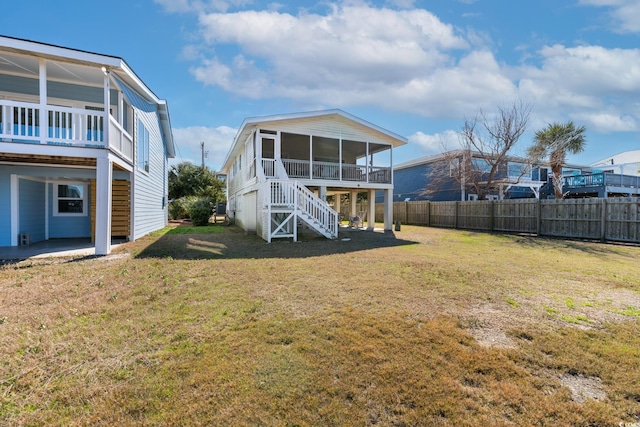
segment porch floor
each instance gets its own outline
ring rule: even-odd
[[[68,239],[52,239],[34,243],[28,246],[6,247],[0,247],[0,261],[13,260],[22,260],[32,258],[63,257],[64,256],[90,256],[95,254],[95,245],[88,238]],[[113,240],[112,243],[112,249],[122,242]]]

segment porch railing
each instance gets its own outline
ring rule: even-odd
[[[610,173],[596,173],[592,174],[589,174],[565,177],[563,179],[563,186],[567,188],[599,187],[600,186],[611,186],[631,188],[640,188],[640,177],[636,176]]]
[[[113,117],[109,117],[109,129],[115,139],[105,141],[105,112],[48,105],[42,112],[39,104],[5,100],[0,100],[0,140],[9,142],[102,148],[109,148],[110,145],[128,159],[132,160],[133,139],[117,122]]]
[[[387,183],[391,183],[391,167],[384,167],[348,164],[342,164],[330,162],[311,162],[307,160],[287,159],[282,159],[282,163],[289,178],[294,179],[311,179],[338,180],[358,182]],[[265,160],[271,161],[271,159],[263,159],[263,166]],[[268,172],[265,167],[265,174]]]
[[[275,159],[262,159],[262,165],[265,177],[272,178],[276,176],[275,173]]]

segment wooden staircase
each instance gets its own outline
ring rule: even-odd
[[[263,203],[265,219],[263,237],[269,242],[275,238],[291,238],[297,242],[298,222],[302,222],[315,232],[329,239],[335,239],[338,235],[338,213],[299,182],[294,180],[268,180],[262,184]]]

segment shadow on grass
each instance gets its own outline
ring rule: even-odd
[[[557,238],[545,236],[541,237],[532,235],[514,235],[504,234],[503,236],[509,238],[514,242],[525,246],[560,250],[569,249],[593,255],[597,255],[612,254],[624,256],[633,256],[619,249],[627,246],[633,247],[638,245],[610,241],[603,243],[598,240],[572,240],[562,237]]]
[[[170,257],[174,259],[247,259],[270,258],[303,258],[348,253],[370,249],[417,244],[416,242],[399,239],[391,232],[353,231],[340,231],[338,239],[332,240],[310,234],[303,233],[298,235],[298,242],[293,242],[289,239],[277,239],[269,243],[254,235],[248,235],[241,229],[235,226],[225,227],[204,227],[202,232],[198,232],[196,227],[190,227],[194,230],[186,231],[176,228],[166,232],[149,245],[140,250],[134,257],[139,258],[161,258]]]

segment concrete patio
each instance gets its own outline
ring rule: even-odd
[[[23,260],[33,258],[64,257],[79,256],[90,256],[95,255],[95,247],[88,237],[84,239],[54,239],[33,243],[27,246],[5,247],[0,247],[0,262],[10,260]],[[121,241],[112,241],[112,249],[123,242]]]

